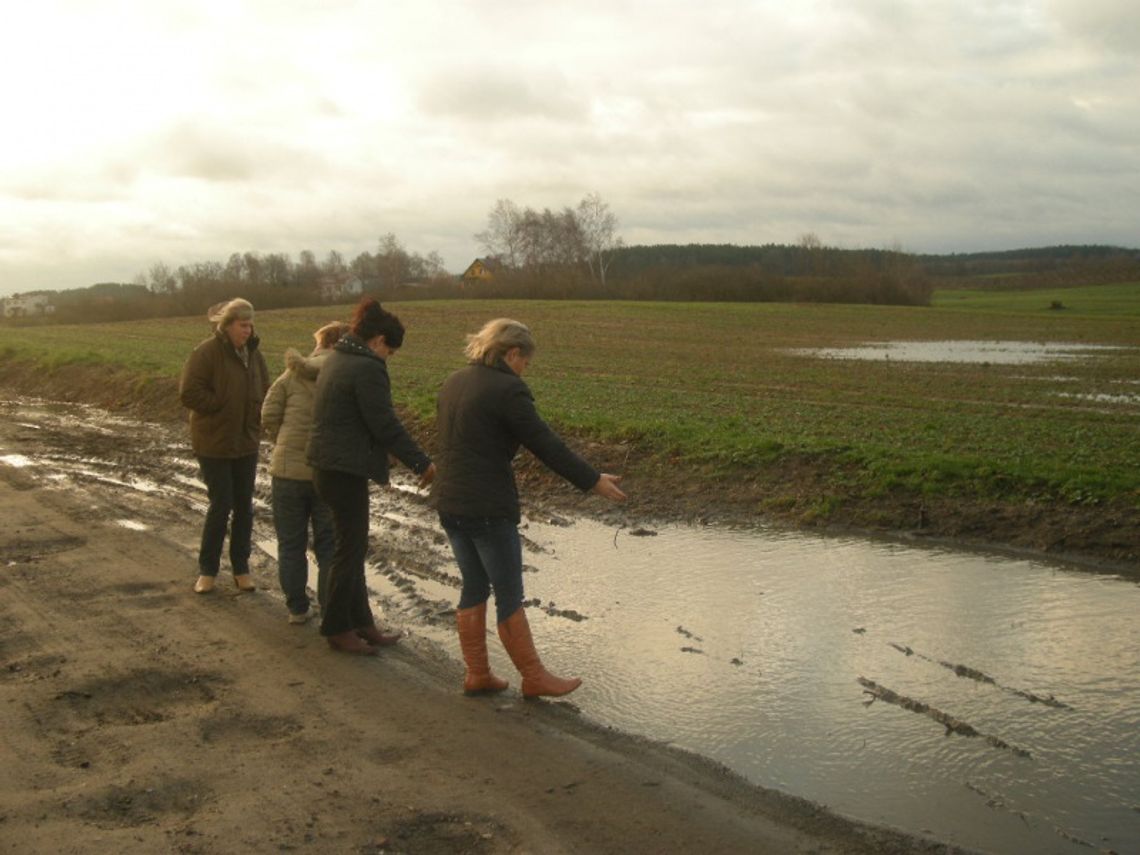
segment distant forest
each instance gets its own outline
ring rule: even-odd
[[[21,296],[45,294],[55,311],[5,319],[10,324],[96,322],[201,313],[214,303],[240,294],[262,309],[356,301],[362,291],[382,299],[505,298],[854,303],[928,305],[934,288],[1009,290],[1140,281],[1140,250],[1100,245],[1066,246],[959,254],[910,254],[895,250],[827,248],[810,233],[793,245],[740,246],[699,244],[603,247],[591,257],[535,257],[531,262],[510,264],[502,255],[486,254],[484,279],[467,278],[444,271],[437,254],[408,253],[392,234],[380,238],[377,253],[363,253],[348,264],[333,252],[321,263],[308,251],[295,262],[283,255],[233,254],[227,263],[202,263],[171,270],[160,263],[131,283],[100,283],[81,289],[30,292]]]

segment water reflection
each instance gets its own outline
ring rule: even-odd
[[[1102,352],[1122,349],[1116,346],[1077,343],[948,340],[944,341],[910,341],[882,342],[847,348],[808,348],[791,350],[794,354],[821,358],[880,361],[980,363],[999,364],[1022,364],[1079,359]]]
[[[823,802],[841,813],[918,831],[963,845],[999,851],[1071,852],[1083,849],[1074,839],[1124,852],[1140,840],[1140,816],[1134,809],[1140,777],[1140,586],[1116,578],[1092,576],[1029,562],[850,540],[828,540],[789,534],[666,528],[655,538],[614,537],[613,529],[586,522],[569,529],[532,523],[526,533],[553,553],[529,556],[540,572],[527,576],[528,595],[589,617],[577,624],[547,618],[536,629],[560,668],[576,668],[586,679],[576,701],[593,718],[712,756],[754,781]],[[929,715],[871,698],[857,681],[860,676],[969,725],[979,736],[951,734]]]

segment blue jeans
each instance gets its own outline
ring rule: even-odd
[[[229,554],[232,572],[236,575],[249,574],[253,517],[253,497],[258,457],[254,454],[236,458],[197,457],[202,478],[206,486],[209,504],[203,528],[198,561],[200,575],[214,576],[218,574],[227,526],[230,530]]]
[[[312,543],[318,567],[317,598],[323,610],[326,603],[327,578],[335,546],[335,537],[332,513],[328,505],[319,498],[311,481],[272,477],[272,510],[277,539],[279,580],[290,614],[304,614],[309,610],[310,602],[306,589],[309,573],[307,554],[310,524],[312,531]]]
[[[497,622],[503,623],[523,605],[523,591],[521,542],[516,523],[508,518],[458,516],[440,513],[440,521],[448,538],[461,573],[463,582],[459,608],[464,609],[486,602],[493,588],[495,594]]]

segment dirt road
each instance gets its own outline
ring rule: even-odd
[[[265,564],[254,572],[263,590],[248,595],[224,588],[207,597],[191,594],[199,510],[162,497],[161,489],[118,489],[107,473],[89,475],[99,489],[85,488],[81,453],[69,456],[57,423],[28,417],[20,405],[8,403],[0,414],[0,769],[0,851],[26,853],[226,852],[465,853],[548,852],[948,852],[948,847],[845,821],[803,801],[756,788],[701,759],[588,724],[569,704],[523,701],[513,689],[496,699],[464,698],[457,661],[416,635],[373,660],[331,653],[313,626],[288,626]],[[112,425],[106,428],[105,456],[136,457],[157,454],[167,440],[157,433],[146,444]]]

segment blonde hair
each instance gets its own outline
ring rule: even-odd
[[[317,330],[313,335],[314,340],[318,349],[326,349],[330,348],[339,341],[339,339],[349,331],[349,323],[337,321],[326,324]]]
[[[236,320],[252,321],[254,313],[253,305],[247,300],[240,298],[237,298],[217,303],[208,310],[207,315],[209,321],[215,324],[216,330],[221,331],[227,327]]]
[[[518,348],[522,356],[529,357],[534,353],[536,347],[534,339],[528,327],[517,321],[506,318],[499,318],[487,322],[478,333],[468,335],[464,353],[470,362],[492,365],[513,348]]]

